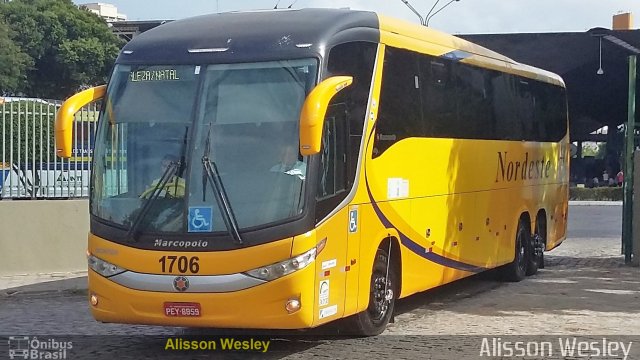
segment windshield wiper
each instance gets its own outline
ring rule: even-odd
[[[206,173],[206,176],[211,184],[219,207],[223,216],[223,220],[229,232],[238,244],[243,244],[238,228],[237,221],[225,190],[215,163],[205,154],[202,159],[204,169]]]
[[[135,233],[139,225],[146,215],[151,208],[151,206],[160,195],[163,192],[159,189],[163,189],[169,181],[176,173],[180,166],[180,162],[171,161],[163,173],[160,179],[153,188],[148,199],[144,203],[140,211],[136,217],[129,230],[126,236],[127,239],[131,239],[131,243],[137,241]]]
[[[219,174],[216,164],[210,157],[211,147],[211,125],[210,123],[205,144],[204,154],[202,158],[203,166],[203,202],[206,201],[206,195],[207,179],[212,184],[212,188],[217,201],[218,206],[221,212],[223,220],[230,234],[238,244],[243,244],[243,242],[239,232],[237,221]]]
[[[130,240],[132,243],[137,241],[135,234],[141,222],[145,217],[152,205],[162,192],[160,189],[164,189],[167,183],[175,176],[179,177],[183,175],[185,160],[187,141],[189,131],[189,127],[187,125],[186,127],[180,152],[180,160],[176,162],[175,161],[171,161],[156,184],[153,188],[148,199],[144,203],[140,211],[131,226],[125,238]],[[175,181],[175,187],[174,194],[177,194],[178,190],[178,178]]]

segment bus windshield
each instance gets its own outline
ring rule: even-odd
[[[306,180],[307,158],[299,155],[299,115],[304,99],[316,81],[317,61],[313,59],[236,64],[159,66],[117,65],[111,78],[96,138],[95,165],[92,176],[91,215],[130,232],[165,233],[236,233],[240,230],[281,222],[300,216],[303,211]]]

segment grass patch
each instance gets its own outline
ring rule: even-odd
[[[623,201],[623,187],[610,187],[588,188],[583,188],[571,187],[569,191],[569,199],[579,201]]]

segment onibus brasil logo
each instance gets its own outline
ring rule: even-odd
[[[71,341],[60,341],[51,338],[45,339],[38,339],[37,337],[19,336],[10,336],[8,340],[9,358],[12,359],[67,359],[67,351],[73,348],[73,345]]]

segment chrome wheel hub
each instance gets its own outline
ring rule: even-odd
[[[390,302],[393,298],[394,294],[392,289],[391,282],[386,280],[385,276],[378,275],[375,279],[373,284],[372,293],[372,314],[377,320],[384,318],[388,310]],[[386,285],[386,291],[385,288],[385,283]]]

